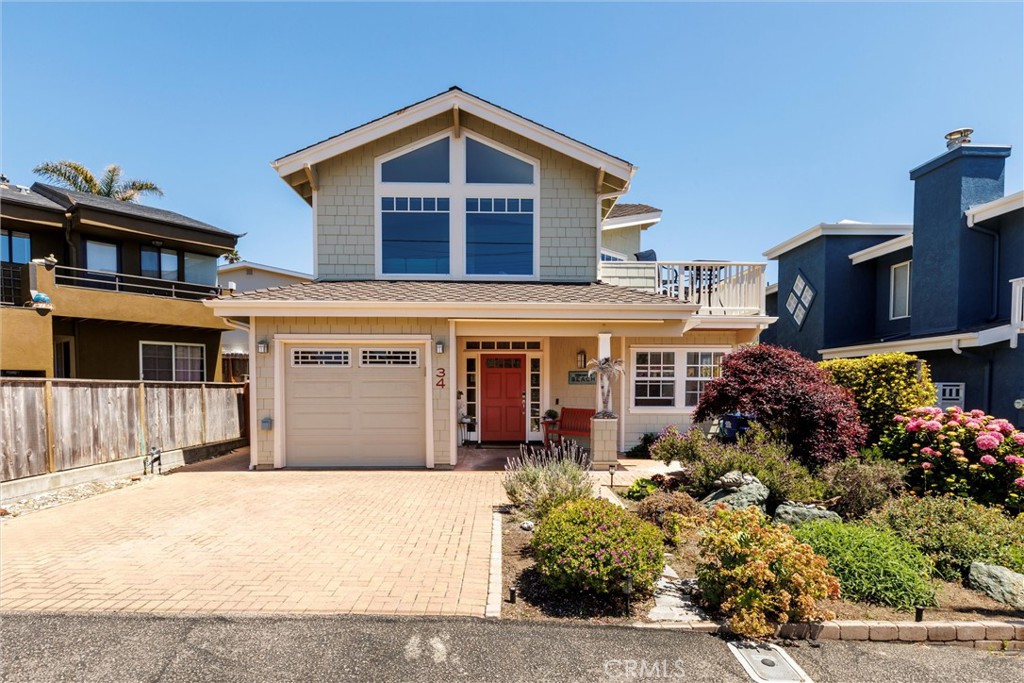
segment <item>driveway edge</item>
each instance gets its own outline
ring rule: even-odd
[[[492,530],[489,577],[488,593],[485,611],[485,618],[500,618],[502,595],[502,514],[496,511],[492,513]]]

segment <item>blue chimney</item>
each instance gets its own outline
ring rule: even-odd
[[[1003,197],[1005,159],[1010,155],[1011,147],[1007,145],[974,145],[970,140],[971,129],[960,129],[947,135],[947,152],[910,171],[910,177],[915,183],[914,210],[914,236],[911,293],[911,335],[940,334],[987,323],[992,311],[992,272],[994,241],[990,235],[966,226],[965,211],[973,206]]]

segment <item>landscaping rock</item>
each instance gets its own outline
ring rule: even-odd
[[[834,522],[842,522],[841,518],[837,513],[809,504],[786,501],[778,506],[772,521],[782,523],[795,527],[807,522],[821,519]]]
[[[734,471],[728,473],[714,483],[723,487],[713,492],[700,502],[709,509],[722,502],[732,509],[741,509],[752,506],[757,507],[763,511],[769,494],[768,488],[752,475]]]
[[[968,579],[969,587],[982,591],[994,599],[1019,610],[1024,610],[1024,575],[1012,571],[1001,566],[984,564],[980,562],[973,562],[970,567]]]
[[[533,531],[535,524],[531,521],[527,520],[520,523],[520,528],[526,531]]]

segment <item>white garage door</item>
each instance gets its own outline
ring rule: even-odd
[[[292,467],[425,467],[425,370],[421,363],[422,349],[405,347],[335,347],[290,348],[286,371],[285,412],[286,466]]]

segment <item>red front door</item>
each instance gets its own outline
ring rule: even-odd
[[[481,436],[484,441],[525,441],[525,413],[524,402],[525,380],[525,355],[482,355],[481,360],[482,371],[481,376]]]

